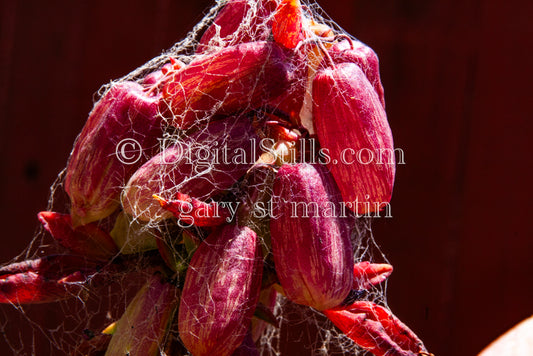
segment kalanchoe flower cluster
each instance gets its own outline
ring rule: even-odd
[[[395,171],[392,136],[385,113],[377,56],[370,48],[316,19],[298,0],[228,0],[197,42],[195,53],[168,62],[135,82],[126,80],[112,85],[95,105],[73,148],[66,170],[64,188],[70,201],[69,212],[39,212],[38,218],[65,253],[17,263],[0,268],[0,302],[18,304],[51,302],[73,297],[90,288],[98,276],[130,273],[142,256],[149,256],[146,266],[150,276],[119,319],[107,326],[90,350],[113,355],[259,355],[256,343],[268,325],[279,326],[279,317],[273,311],[278,296],[317,310],[361,347],[376,355],[429,355],[418,337],[384,307],[363,299],[367,292],[386,280],[393,270],[390,264],[355,260],[356,240],[354,227],[360,215],[381,210],[391,199]],[[129,139],[141,146],[134,163],[121,160],[116,146]]]

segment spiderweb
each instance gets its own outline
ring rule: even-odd
[[[292,56],[302,59],[283,62],[284,52],[271,46],[231,52],[227,49],[252,40],[272,44],[272,23],[279,0],[238,1],[231,12],[226,11],[228,1],[218,1],[186,37],[164,53],[124,76],[102,87],[85,128],[78,137],[67,166],[53,185],[47,210],[72,215],[74,225],[93,224],[112,237],[118,249],[106,258],[75,265],[84,271],[83,278],[69,284],[68,293],[50,304],[19,304],[14,301],[0,309],[0,329],[13,355],[90,355],[104,354],[112,336],[102,334],[103,330],[126,314],[134,314],[131,300],[149,304],[149,295],[138,292],[158,285],[153,280],[154,273],[165,276],[166,283],[174,287],[156,296],[168,313],[163,334],[156,331],[146,337],[160,345],[154,354],[186,355],[188,350],[179,342],[176,306],[167,300],[179,300],[187,269],[199,241],[206,239],[212,227],[195,226],[191,220],[175,218],[170,210],[162,207],[162,202],[170,202],[179,194],[185,194],[185,218],[193,211],[191,197],[205,203],[217,202],[233,222],[240,219],[259,234],[264,263],[262,290],[259,300],[276,318],[278,326],[269,324],[256,315],[252,319],[252,336],[261,355],[351,355],[365,352],[334,326],[322,313],[312,308],[294,303],[273,289],[275,276],[268,226],[269,217],[250,218],[255,203],[268,201],[272,196],[272,182],[280,161],[303,162],[316,156],[316,152],[301,146],[300,140],[291,140],[292,134],[310,141],[315,135],[311,117],[310,76],[324,59],[320,53],[336,43],[364,45],[346,33],[314,3],[303,3],[302,33],[307,34]],[[387,262],[372,236],[371,216],[352,218],[350,238],[355,261]],[[45,228],[41,226],[24,252],[5,265],[72,253]],[[386,306],[385,281],[359,293],[356,298]],[[187,83],[188,77],[179,76],[180,69],[194,66],[204,75],[193,85]],[[276,80],[271,77],[283,67],[287,67],[287,77]],[[114,116],[103,125],[96,117]],[[24,325],[23,329],[14,330],[11,324]],[[230,74],[220,73],[220,66]],[[147,318],[152,322],[161,316]]]

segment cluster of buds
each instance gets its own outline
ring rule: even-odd
[[[73,297],[90,288],[96,276],[130,272],[139,256],[150,254],[150,263],[144,262],[151,275],[120,318],[101,332],[106,337],[92,344],[92,351],[113,355],[191,354],[195,356],[220,355],[258,355],[256,343],[268,324],[279,325],[278,317],[272,313],[277,297],[318,310],[358,345],[376,355],[429,355],[419,338],[384,307],[363,299],[366,291],[385,281],[392,271],[392,265],[354,260],[355,224],[360,215],[379,211],[390,202],[395,172],[392,135],[386,117],[377,57],[369,47],[317,20],[298,0],[228,0],[199,40],[194,54],[170,62],[135,82],[125,81],[112,85],[95,105],[73,148],[66,170],[64,188],[70,200],[69,212],[39,212],[39,219],[63,253],[1,267],[0,302],[17,304],[50,302]],[[124,162],[117,147],[126,140],[137,144],[140,149],[135,162]],[[373,160],[374,155],[388,153],[387,162]]]

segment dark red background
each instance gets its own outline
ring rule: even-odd
[[[382,78],[385,89],[388,115],[397,146],[405,151],[407,164],[398,168],[392,208],[394,218],[376,221],[374,232],[376,239],[396,269],[389,281],[388,302],[393,311],[419,334],[429,349],[437,355],[473,355],[508,328],[533,313],[533,235],[531,225],[531,139],[533,63],[531,57],[533,50],[533,3],[527,0],[493,1],[472,0],[346,1],[322,1],[318,3],[347,31],[372,47],[380,57]],[[93,95],[100,86],[131,71],[184,37],[212,2],[208,1],[65,1],[7,1],[0,4],[0,55],[1,177],[0,185],[2,233],[1,261],[8,261],[28,245],[37,227],[36,213],[46,208],[49,187],[65,164],[73,143],[93,104]],[[3,330],[20,327],[14,322],[3,326]],[[11,349],[0,340],[2,355]]]

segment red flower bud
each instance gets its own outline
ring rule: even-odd
[[[55,255],[33,260],[15,263],[0,268],[0,303],[26,304],[29,303],[44,303],[53,302],[77,296],[84,289],[88,276],[97,272],[97,264],[93,261],[87,260],[83,257],[79,256],[65,255]]]
[[[272,27],[273,36],[275,41],[280,44],[289,49],[294,49],[303,38],[302,27],[302,7],[299,0],[282,0],[276,10]]]
[[[422,342],[410,329],[386,309],[371,302],[365,301],[357,301],[351,305],[344,307],[339,307],[324,311],[325,315],[344,333],[358,345],[378,356],[415,356],[427,351]]]
[[[65,181],[65,189],[69,196],[72,204],[71,211],[74,227],[102,219],[109,215],[119,207],[119,197],[121,189],[133,173],[157,147],[158,138],[162,135],[161,120],[157,113],[158,107],[158,98],[145,96],[142,85],[132,82],[123,82],[113,86],[95,105],[82,131],[76,141],[67,166]],[[125,148],[139,150],[125,155]],[[131,140],[129,146],[124,146],[125,140]],[[131,157],[135,161],[131,162],[124,160]]]
[[[227,225],[212,232],[202,243],[195,252],[188,268],[179,309],[178,323],[180,336],[187,349],[195,356],[217,355],[222,356],[231,355],[243,341],[248,332],[252,316],[259,297],[263,262],[261,248],[257,235],[250,228]]]
[[[163,281],[160,274],[155,274],[150,279],[139,291],[133,300],[131,301],[122,317],[118,320],[116,328],[105,355],[112,356],[135,355],[158,355],[166,335],[172,322],[179,300],[179,291],[175,286],[170,283]]]
[[[270,98],[277,96],[285,90],[288,84],[288,75],[283,52],[278,46],[270,42],[250,42],[225,48],[211,54],[199,57],[183,69],[176,71],[163,88],[163,98],[161,110],[164,116],[171,118],[172,124],[178,128],[185,129],[197,124],[206,123],[216,114],[231,115],[246,110],[255,109]]]
[[[297,303],[311,306],[316,309],[323,310],[339,305],[347,296],[353,286],[353,270],[354,266],[348,221],[343,215],[338,188],[325,166],[314,166],[307,164],[285,164],[278,170],[273,189],[274,194],[273,215],[270,222],[271,240],[276,272],[287,297]]]
[[[93,258],[106,260],[114,256],[118,253],[118,249],[114,241],[108,233],[100,229],[96,223],[92,223],[74,228],[72,225],[71,216],[67,214],[63,214],[47,211],[43,211],[38,214],[38,218],[48,232],[64,247],[77,254]]]
[[[395,172],[394,150],[392,135],[384,110],[375,91],[360,68],[352,63],[343,63],[331,68],[324,69],[318,72],[313,82],[313,114],[317,135],[322,148],[327,151],[330,158],[328,166],[336,181],[347,205],[357,214],[362,214],[379,211],[387,205],[391,198]]]

